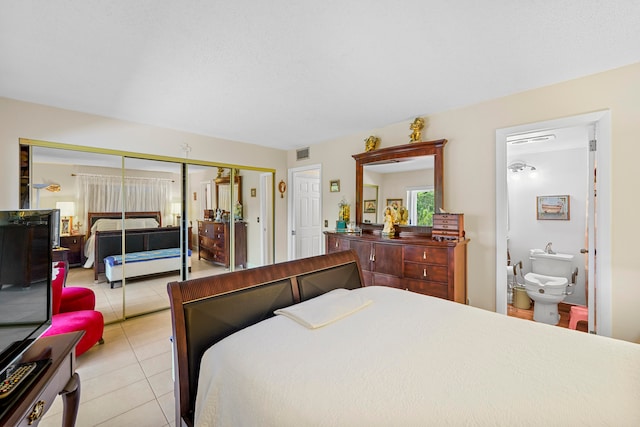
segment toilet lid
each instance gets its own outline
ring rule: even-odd
[[[558,287],[567,286],[568,282],[567,278],[563,277],[552,276],[548,276],[536,273],[530,272],[524,275],[525,282],[534,285],[545,287],[551,287],[555,286]]]

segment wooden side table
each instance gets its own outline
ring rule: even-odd
[[[60,246],[69,249],[68,257],[68,261],[69,267],[74,267],[81,266],[84,262],[84,250],[85,236],[80,234],[74,234],[70,235],[60,236]]]
[[[26,362],[49,358],[53,361],[27,389],[0,420],[0,426],[36,426],[49,408],[58,394],[62,395],[64,408],[63,415],[63,427],[71,427],[75,425],[80,399],[80,379],[75,370],[75,347],[85,332],[81,331],[71,333],[39,338],[32,345],[23,355],[20,362]]]

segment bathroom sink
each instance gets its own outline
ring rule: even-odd
[[[571,261],[574,257],[574,255],[568,254],[558,253],[550,254],[541,249],[530,249],[530,256],[535,256],[540,258],[544,258],[553,259],[560,261]]]

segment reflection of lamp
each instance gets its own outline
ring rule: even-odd
[[[75,214],[75,202],[56,202],[56,209],[60,210],[61,225],[60,230],[60,235],[67,235],[71,234],[71,224],[73,224],[73,217]]]
[[[61,186],[58,184],[36,183],[35,184],[31,184],[32,187],[36,189],[36,197],[35,208],[37,209],[39,208],[40,196],[40,190],[44,188],[45,189],[51,192],[58,192],[61,190]]]
[[[49,185],[47,184],[32,184],[32,187],[36,189],[36,199],[35,208],[37,209],[39,208],[40,196],[40,190],[43,188],[45,188]]]
[[[175,220],[174,225],[179,225],[180,220],[181,208],[181,204],[180,202],[176,202],[171,204],[171,214],[174,215]]]

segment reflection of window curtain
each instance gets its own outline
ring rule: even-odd
[[[218,208],[227,211],[231,212],[231,204],[230,202],[231,198],[231,194],[230,185],[218,185]]]
[[[171,181],[167,179],[125,177],[124,196],[122,192],[121,177],[116,176],[77,174],[79,181],[77,198],[78,202],[77,206],[79,218],[86,218],[87,212],[122,212],[122,202],[126,211],[132,212],[137,211],[160,211],[162,216],[162,223],[166,224],[165,218],[169,218],[171,211]]]

